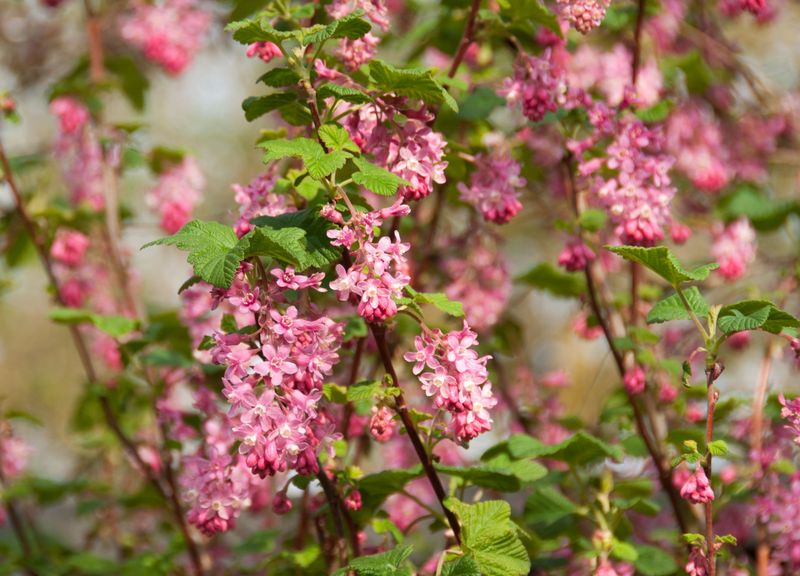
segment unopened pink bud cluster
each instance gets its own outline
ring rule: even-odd
[[[456,438],[464,443],[491,429],[492,421],[489,411],[498,403],[493,395],[486,365],[491,356],[480,357],[473,348],[479,343],[476,335],[465,321],[462,330],[444,334],[440,331],[426,331],[415,339],[416,351],[405,353],[404,360],[415,363],[412,370],[422,383],[422,388],[426,395],[433,398],[437,407],[448,411],[452,415],[451,424]]]
[[[501,96],[505,97],[509,105],[521,104],[523,115],[533,122],[541,121],[548,112],[553,113],[566,102],[567,94],[567,86],[563,72],[553,63],[552,52],[549,48],[541,57],[529,55],[522,55],[515,61],[513,76],[505,80],[502,89],[498,91]]]
[[[560,15],[571,23],[574,28],[582,34],[586,34],[601,24],[605,16],[606,11],[610,4],[610,0],[559,0],[557,5]]]
[[[159,65],[170,74],[177,75],[185,69],[199,49],[206,31],[211,21],[211,14],[197,7],[195,0],[165,0],[160,3],[154,4],[142,2],[136,4],[133,12],[122,20],[120,32],[123,39],[137,48],[150,60]]]
[[[681,497],[694,504],[703,504],[714,500],[715,495],[712,489],[708,478],[703,467],[697,464],[694,474],[689,475],[680,490]]]

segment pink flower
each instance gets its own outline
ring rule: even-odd
[[[702,503],[706,503],[714,500],[714,493],[710,485],[709,480],[702,466],[696,465],[694,474],[689,476],[681,488],[680,493],[681,497],[694,504]]]
[[[82,263],[90,242],[89,238],[81,232],[64,228],[60,228],[57,232],[50,249],[50,254],[53,259],[67,266],[76,267]]]
[[[247,57],[251,58],[257,56],[265,62],[268,63],[273,59],[281,56],[282,53],[279,47],[275,43],[265,41],[263,42],[257,42],[250,44],[246,53]]]
[[[688,561],[685,566],[685,570],[688,576],[708,576],[708,561],[703,550],[699,547],[693,546],[690,552]]]
[[[558,0],[557,4],[560,15],[571,23],[575,29],[582,34],[586,34],[595,28],[599,27],[605,16],[607,8],[610,4],[610,0]]]
[[[263,360],[257,358],[253,364],[253,370],[262,376],[269,377],[272,386],[277,386],[281,384],[285,375],[292,375],[296,373],[298,369],[296,364],[288,360],[289,352],[289,347],[281,347],[277,348],[271,344],[267,344],[262,349]]]
[[[735,280],[742,277],[746,272],[748,265],[754,261],[756,254],[756,233],[745,216],[723,227],[718,225],[712,230],[714,239],[712,247],[712,254],[719,264],[718,272],[728,280]]]
[[[160,4],[137,3],[132,14],[123,19],[120,32],[123,39],[143,52],[146,58],[158,64],[171,74],[179,74],[190,62],[199,49],[200,44],[211,21],[211,16],[208,12],[196,8],[193,0],[165,0]]]
[[[284,515],[291,511],[293,507],[293,503],[287,496],[286,491],[281,491],[276,494],[273,498],[272,504],[272,508],[275,513],[279,515]]]
[[[341,40],[336,54],[350,71],[358,70],[363,65],[373,59],[376,53],[377,46],[380,40],[369,31],[364,37],[353,40],[345,38]]]

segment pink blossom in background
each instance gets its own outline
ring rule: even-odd
[[[4,430],[0,434],[0,468],[6,481],[12,480],[20,476],[26,468],[31,450],[30,446],[19,437],[12,435],[9,427],[8,431]]]
[[[562,73],[552,64],[552,51],[547,49],[542,57],[527,55],[522,55],[515,61],[513,77],[504,79],[503,87],[497,93],[506,99],[509,105],[521,105],[523,114],[534,123],[543,119],[546,113],[555,111],[566,102],[567,90],[567,85]]]
[[[464,253],[447,258],[443,264],[443,268],[450,280],[445,289],[445,293],[450,299],[461,302],[464,308],[465,315],[471,326],[480,331],[490,328],[497,323],[505,310],[511,295],[511,277],[507,259],[498,247],[476,235],[474,239],[461,249]]]
[[[122,38],[142,52],[146,58],[159,65],[170,74],[177,75],[187,67],[198,51],[211,21],[211,14],[200,8],[195,0],[164,0],[155,4],[141,2],[135,5],[133,12],[122,19],[120,31]]]
[[[729,165],[729,155],[720,126],[709,110],[697,104],[688,104],[674,111],[668,119],[666,131],[666,148],[675,158],[675,167],[687,176],[697,188],[709,193],[717,193],[726,186],[732,177]]]
[[[101,211],[105,206],[105,188],[103,166],[103,152],[94,129],[89,122],[90,115],[87,108],[79,101],[70,97],[58,97],[51,103],[50,110],[59,118],[59,132],[57,136],[54,154],[60,165],[64,181],[70,193],[71,199],[74,204],[86,203],[92,210]]]
[[[717,224],[712,231],[713,237],[713,242],[711,250],[713,256],[719,264],[718,272],[728,280],[735,280],[741,278],[746,272],[749,265],[754,261],[756,254],[756,234],[748,219],[743,217],[725,226]]]
[[[580,238],[569,240],[560,254],[558,260],[558,264],[570,272],[575,272],[584,270],[588,264],[594,260],[596,255]]]
[[[346,38],[341,40],[337,51],[337,55],[349,70],[356,70],[374,58],[380,40],[371,33],[368,33],[360,39],[350,40]]]
[[[287,203],[285,196],[274,193],[273,189],[277,179],[274,174],[267,172],[256,176],[250,183],[245,186],[237,184],[232,185],[236,202],[239,206],[239,218],[235,226],[238,237],[244,236],[254,226],[249,222],[254,218],[260,216],[277,216],[293,210]]]
[[[389,30],[388,10],[384,0],[335,0],[325,7],[332,18],[338,19],[348,15],[357,10],[364,10],[364,16],[384,31]]]
[[[187,156],[178,164],[169,168],[160,175],[154,188],[149,191],[146,197],[147,204],[153,210],[159,214],[161,228],[169,234],[174,234],[190,220],[196,205],[201,199],[205,185],[205,178],[194,159]]]
[[[77,267],[82,263],[86,252],[89,247],[90,241],[88,237],[79,231],[64,228],[60,228],[57,232],[50,249],[50,254],[53,259],[69,267]]]
[[[628,392],[633,395],[641,394],[645,390],[646,384],[646,375],[643,369],[637,365],[627,371],[624,376],[623,381],[625,387]]]
[[[526,180],[520,176],[520,165],[507,153],[480,154],[475,160],[475,168],[471,175],[469,186],[462,182],[457,185],[463,201],[473,205],[483,215],[486,220],[499,224],[505,224],[523,208],[519,200],[520,194],[519,190],[525,186]]]

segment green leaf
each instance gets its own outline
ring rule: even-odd
[[[766,193],[750,184],[741,184],[730,194],[721,199],[717,206],[723,218],[727,221],[733,221],[743,216],[747,217],[755,229],[762,231],[773,231],[781,227],[791,214],[800,215],[800,203],[796,200],[779,200],[770,198]]]
[[[349,565],[349,569],[354,571],[360,576],[411,576],[412,570],[407,560],[412,551],[412,546],[405,545],[389,551],[374,555],[357,557],[352,560]]]
[[[701,546],[705,544],[705,538],[702,534],[694,533],[686,533],[682,535],[684,540],[687,544],[694,546]]]
[[[541,263],[526,273],[516,279],[516,281],[524,283],[539,289],[547,291],[556,296],[567,297],[577,297],[585,293],[586,289],[585,278],[579,273],[564,272],[554,267],[548,263]]]
[[[340,100],[355,104],[367,103],[372,101],[372,97],[360,90],[353,88],[331,83],[327,83],[320,86],[317,90],[317,97],[324,98],[333,97]]]
[[[545,444],[533,437],[520,434],[510,437],[506,442],[507,449],[512,457],[519,459],[544,457],[567,462],[576,465],[583,465],[600,459],[609,458],[616,460],[621,460],[623,456],[622,450],[617,446],[609,444],[583,431],[579,431],[562,442],[554,445]]]
[[[311,176],[316,179],[321,179],[326,177],[344,166],[351,154],[342,150],[335,150],[329,153],[323,153],[317,156],[304,158],[306,168]]]
[[[135,109],[139,111],[143,110],[145,101],[145,96],[150,84],[149,80],[139,67],[134,59],[127,56],[107,56],[105,59],[105,68],[116,77],[121,91]]]
[[[291,139],[280,138],[263,141],[257,145],[266,151],[262,161],[267,162],[290,157],[295,157],[303,159],[317,155],[324,154],[324,150],[318,142],[309,138],[301,137]]]
[[[349,14],[332,22],[326,26],[312,28],[303,30],[301,41],[302,45],[315,44],[331,39],[336,39],[347,38],[353,40],[360,38],[367,34],[371,29],[371,24],[360,17],[364,14],[364,10],[357,10]]]
[[[478,87],[463,100],[459,103],[459,111],[458,115],[460,119],[470,121],[483,120],[487,119],[493,110],[505,104],[505,99],[496,94],[492,88],[484,86]]]
[[[347,397],[347,388],[344,386],[332,383],[325,383],[323,386],[323,396],[328,401],[337,404],[346,404],[348,400]]]
[[[538,0],[508,0],[507,5],[509,8],[507,11],[515,21],[528,21],[542,25],[550,30],[560,37],[562,37],[562,32],[554,13],[549,10]]]
[[[286,263],[293,264],[299,272],[311,267],[322,268],[339,259],[340,255],[339,250],[330,244],[327,233],[331,226],[330,222],[320,216],[318,210],[313,208],[307,208],[295,212],[291,212],[277,216],[260,216],[251,221],[256,227],[242,239],[244,253],[248,256],[270,256]]]
[[[64,563],[64,568],[75,570],[80,574],[85,575],[91,575],[103,576],[117,572],[118,564],[116,561],[98,556],[87,552],[80,552],[69,556]]]
[[[370,62],[369,68],[371,77],[378,89],[398,95],[420,100],[428,104],[438,105],[443,103],[448,105],[454,112],[458,112],[458,105],[443,86],[434,78],[432,70],[416,68],[412,69],[400,69],[377,59]]]
[[[344,150],[352,152],[359,153],[360,149],[351,139],[346,129],[336,124],[324,124],[318,131],[321,139],[329,150]]]
[[[383,168],[370,163],[362,158],[353,158],[352,161],[359,170],[352,174],[352,178],[355,183],[364,187],[372,192],[382,196],[391,196],[395,194],[400,186],[404,186],[410,183],[384,168]]]
[[[731,334],[737,332],[757,329],[766,323],[774,306],[772,303],[764,300],[746,300],[731,305],[725,306],[720,310],[717,322],[717,327],[726,334]]]
[[[297,99],[297,95],[289,92],[280,92],[264,96],[256,97],[249,97],[243,101],[242,105],[247,121],[252,121],[262,116],[267,113],[292,103]]]
[[[588,209],[581,212],[578,223],[582,229],[591,232],[596,232],[603,228],[607,219],[606,213],[604,210],[592,209]]]
[[[716,456],[725,456],[729,451],[726,441],[719,439],[721,440],[714,440],[708,444],[707,448],[711,455]]]
[[[119,338],[137,329],[140,326],[138,320],[116,315],[100,315],[87,310],[71,308],[59,307],[50,311],[49,318],[55,322],[65,324],[80,324],[87,323],[92,324],[101,331],[115,338]]]
[[[636,548],[638,554],[634,564],[638,572],[645,576],[668,576],[675,573],[679,568],[670,554],[655,546],[639,545]]]
[[[353,402],[358,402],[367,400],[371,400],[380,395],[382,391],[382,383],[378,381],[363,381],[347,388],[346,396],[348,401]]]
[[[481,576],[480,568],[476,561],[472,558],[467,556],[462,556],[453,561],[447,562],[443,565],[441,573],[442,576]]]
[[[445,506],[457,516],[462,528],[462,548],[476,563],[484,576],[520,576],[528,574],[530,567],[530,560],[526,549],[519,537],[519,528],[512,522],[510,505],[504,501],[484,501],[470,506],[452,497],[445,500]]]
[[[300,76],[292,70],[288,68],[278,67],[270,70],[261,76],[257,81],[271,87],[278,88],[295,85],[300,81]]]
[[[226,30],[233,32],[233,37],[237,42],[248,45],[255,42],[271,42],[279,46],[284,40],[291,39],[299,40],[301,34],[301,30],[285,31],[279,31],[270,24],[269,17],[263,17],[251,18],[230,23],[226,26]]]
[[[407,291],[412,295],[413,301],[419,305],[429,304],[434,306],[441,311],[451,316],[458,317],[464,317],[464,312],[462,303],[457,301],[452,300],[443,293],[422,293],[418,292],[407,286]]]
[[[672,285],[676,286],[684,282],[705,280],[713,269],[718,268],[718,264],[714,263],[701,266],[691,271],[685,270],[669,249],[665,246],[649,247],[625,246],[606,246],[607,249],[630,261],[637,262],[659,275]]]
[[[577,512],[577,506],[553,486],[540,486],[528,499],[525,506],[525,519],[538,536],[545,538],[551,538],[559,534],[561,530],[572,525],[573,517]]]
[[[548,471],[545,467],[530,459],[512,461],[507,458],[500,457],[468,467],[436,465],[437,471],[452,476],[458,477],[475,485],[504,492],[514,492],[520,490],[523,483],[533,482],[545,476]]]
[[[654,123],[661,122],[666,119],[670,111],[670,103],[666,100],[662,100],[649,108],[636,110],[635,115],[644,122],[649,123]]]
[[[779,334],[785,329],[800,328],[800,320],[789,313],[783,310],[773,306],[770,311],[767,321],[759,329],[775,334]]]
[[[232,228],[217,222],[206,222],[194,219],[182,227],[176,234],[145,244],[142,249],[157,245],[173,245],[181,250],[189,252],[188,261],[193,267],[195,273],[208,283],[224,288],[229,287],[240,262],[243,258],[246,245],[240,242]]]
[[[611,555],[615,558],[627,562],[632,563],[637,559],[638,555],[635,547],[631,544],[614,539],[611,551]]]
[[[676,293],[656,303],[647,315],[647,323],[652,324],[675,320],[689,319],[690,315],[684,306],[678,294]],[[700,318],[704,318],[708,315],[709,306],[697,287],[692,286],[682,291],[692,311]]]
[[[421,465],[417,465],[410,468],[404,469],[392,469],[364,476],[356,481],[360,491],[364,494],[368,494],[372,497],[384,498],[403,489],[407,483],[421,476],[423,472]]]

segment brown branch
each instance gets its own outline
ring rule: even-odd
[[[460,43],[448,73],[448,78],[453,78],[465,56],[467,51],[474,40],[475,26],[479,9],[482,0],[473,0],[470,9]]]
[[[655,440],[651,437],[640,407],[635,396],[626,390],[627,397],[632,410],[637,431],[644,442],[651,459],[656,469],[659,480],[663,490],[667,495],[679,526],[683,534],[688,532],[688,525],[683,514],[683,509],[680,497],[672,482],[671,473]],[[609,321],[604,313],[607,308],[600,300],[593,272],[592,263],[587,263],[584,271],[590,307],[600,326],[618,371],[620,378],[624,378],[626,370],[623,356],[615,344],[614,337]],[[568,196],[571,200],[576,216],[580,216],[580,203],[577,197],[577,190],[569,156],[562,163],[564,181]]]
[[[334,526],[335,533],[336,549],[339,553],[341,557],[339,558],[342,563],[346,565],[346,551],[343,545],[344,531],[344,525],[342,519],[342,505],[337,491],[320,464],[320,469],[317,474],[317,478],[321,485],[329,506],[330,511]]]
[[[447,497],[442,484],[435,470],[429,454],[427,452],[410,415],[391,356],[386,339],[386,327],[381,324],[370,324],[370,328],[375,339],[385,371],[391,376],[394,385],[398,390],[395,400],[395,409],[402,421],[427,478],[438,500],[446,518],[452,530],[457,543],[461,545],[461,530],[456,515],[445,506],[444,501]]]
[[[713,422],[715,405],[718,396],[714,388],[714,382],[721,372],[721,365],[715,361],[713,365],[706,367],[707,383],[707,405],[706,428],[706,460],[704,468],[710,484],[712,476],[712,454],[709,447],[713,439]],[[713,501],[710,500],[705,503],[705,519],[706,539],[709,570],[709,576],[716,576],[716,547],[714,541],[713,516]]]

